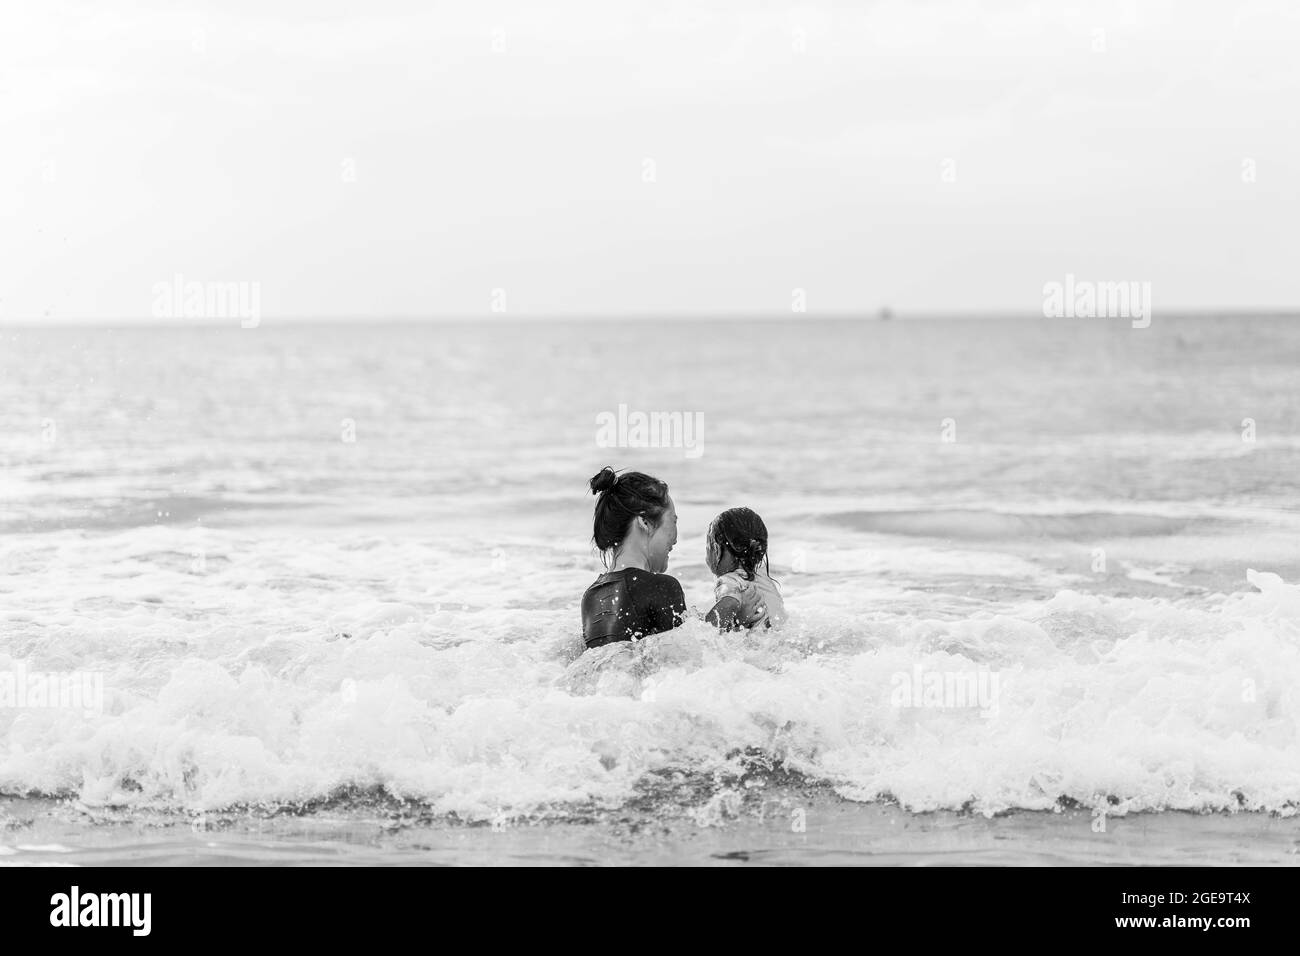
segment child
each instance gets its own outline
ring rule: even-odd
[[[710,524],[706,537],[706,561],[709,568],[718,578],[715,588],[715,605],[704,619],[726,630],[781,624],[786,618],[782,597],[770,576],[767,556],[768,534],[762,519],[750,509],[741,507],[724,511]]]

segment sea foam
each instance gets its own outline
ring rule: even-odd
[[[1271,574],[1251,571],[1251,592],[1183,600],[1094,595],[1070,591],[954,618],[803,606],[793,593],[785,629],[722,636],[698,620],[644,641],[576,654],[572,607],[541,610],[359,601],[294,631],[258,624],[249,613],[228,626],[189,620],[164,607],[98,614],[70,611],[0,653],[0,669],[72,666],[104,673],[103,713],[43,708],[0,708],[0,792],[72,795],[89,805],[195,810],[319,800],[343,788],[374,788],[471,820],[621,804],[655,773],[725,774],[758,757],[858,800],[893,800],[910,809],[1052,809],[1072,802],[1101,811],[1251,809],[1292,813],[1300,798],[1300,632],[1300,589]],[[996,674],[996,707],[982,708],[919,693],[902,703],[895,691],[913,675]],[[569,588],[583,571],[555,571]]]

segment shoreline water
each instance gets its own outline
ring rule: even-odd
[[[461,865],[610,865],[701,866],[740,865],[935,866],[990,865],[1173,866],[1300,865],[1300,817],[1257,812],[1146,812],[1100,819],[1088,810],[1012,811],[990,817],[953,811],[912,813],[890,804],[849,802],[830,793],[785,789],[762,809],[727,810],[725,799],[689,809],[663,807],[652,815],[627,809],[602,811],[584,819],[491,825],[342,808],[303,813],[220,812],[196,818],[174,813],[98,812],[53,798],[0,797],[0,866]]]

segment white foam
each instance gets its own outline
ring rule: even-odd
[[[709,772],[736,767],[737,751],[763,752],[857,800],[893,796],[910,808],[1050,808],[1062,797],[1113,811],[1247,807],[1291,812],[1300,795],[1300,588],[1252,571],[1250,593],[1170,600],[1109,597],[1059,590],[1052,599],[937,613],[924,603],[892,604],[888,586],[803,587],[812,575],[784,579],[792,623],[781,632],[722,637],[696,620],[669,634],[576,657],[576,599],[593,571],[560,552],[502,588],[490,549],[456,552],[412,541],[341,542],[207,531],[207,571],[190,571],[185,532],[157,527],[86,540],[46,593],[18,595],[0,668],[101,670],[106,694],[103,712],[0,708],[0,791],[74,794],[89,806],[151,806],[191,810],[322,797],[343,786],[379,786],[442,811],[487,820],[557,805],[624,801],[651,770]],[[1000,676],[997,714],[952,707],[900,707],[890,700],[897,675],[991,670]],[[707,588],[688,580],[689,603],[705,603]],[[1010,560],[989,565],[995,577],[1016,569]],[[115,573],[80,575],[74,561]]]

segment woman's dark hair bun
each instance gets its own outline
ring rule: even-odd
[[[670,503],[667,484],[642,472],[626,471],[618,475],[608,465],[590,480],[591,491],[598,496],[595,504],[593,520],[593,541],[603,557],[625,538],[633,521],[642,517],[657,529]]]
[[[617,480],[617,476],[613,469],[607,466],[590,479],[590,487],[593,494],[599,494],[614,486]]]

